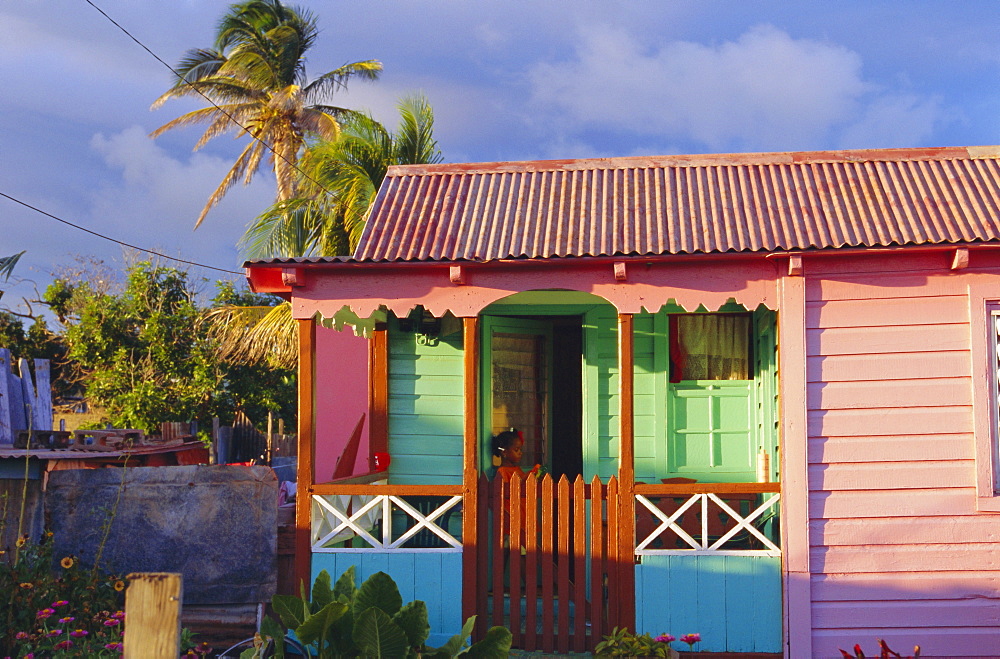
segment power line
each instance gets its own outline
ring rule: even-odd
[[[14,197],[0,191],[1,196],[29,209],[62,223],[98,237],[138,251],[166,259],[198,267],[230,274],[242,275],[245,273],[211,266],[171,256],[124,242],[89,229],[56,216],[31,205]]]

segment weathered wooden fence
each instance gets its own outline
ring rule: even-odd
[[[39,359],[34,360],[34,378],[27,359],[19,359],[16,375],[11,352],[5,348],[0,348],[0,445],[12,445],[19,431],[29,430],[51,430],[53,417],[50,384],[49,360]]]
[[[596,476],[589,485],[579,476],[572,483],[563,476],[557,483],[550,476],[528,476],[525,480],[481,479],[479,491],[488,493],[481,501],[479,537],[490,539],[479,546],[480,581],[491,586],[479,593],[479,612],[488,613],[490,624],[508,626],[514,636],[513,646],[529,651],[562,652],[591,650],[619,619],[618,598],[608,596],[608,584],[619,582],[619,571],[633,569],[633,555],[619,556],[619,486],[614,477],[605,486]]]

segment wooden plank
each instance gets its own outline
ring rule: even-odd
[[[972,386],[970,377],[950,377],[952,378],[879,381],[811,383],[808,387],[808,404],[810,410],[856,410],[878,408],[900,408],[966,406],[972,405]]]
[[[965,294],[934,297],[901,297],[890,300],[838,300],[806,303],[806,329],[824,329],[832,327],[893,327],[901,325],[937,325],[943,318],[949,322],[969,323],[969,302]]]
[[[689,495],[704,493],[731,494],[740,493],[764,493],[781,492],[781,483],[700,483],[669,484],[635,483],[634,488],[634,493],[652,496]]]
[[[587,605],[586,588],[587,577],[586,568],[587,562],[586,539],[586,530],[587,504],[584,479],[578,475],[573,484],[573,552],[574,574],[573,596],[574,612],[573,644],[572,651],[577,652],[582,652],[586,649],[586,625],[590,617]]]
[[[298,328],[298,447],[294,575],[296,590],[301,583],[310,583],[311,547],[311,499],[315,482],[315,384],[316,324],[314,318],[297,320]]]
[[[537,585],[539,576],[538,567],[540,548],[538,540],[540,531],[537,505],[533,505],[525,507],[525,594],[526,604],[524,649],[532,651],[538,649],[537,628],[537,610],[538,596]],[[535,473],[531,473],[524,481],[525,501],[537,501],[540,496],[539,483]]]
[[[493,550],[492,571],[492,585],[491,589],[493,602],[491,626],[504,625],[504,580],[506,571],[514,561],[519,559],[519,551],[510,535],[509,525],[512,516],[521,516],[523,501],[511,499],[510,482],[502,478],[495,478],[491,484],[493,501],[497,504],[492,507],[492,531],[489,542]]]
[[[590,599],[591,605],[590,616],[592,645],[602,638],[606,629],[605,622],[605,607],[603,593],[603,582],[606,571],[606,559],[604,535],[604,514],[605,506],[604,501],[607,497],[607,493],[602,491],[600,479],[595,475],[592,479],[590,487],[592,494],[591,502],[590,541],[591,568],[590,573]]]
[[[884,546],[820,547],[813,549],[812,554],[816,572],[836,573],[845,572],[861,573],[866,572],[908,572],[917,571],[930,572],[941,566],[946,566],[951,570],[977,572],[994,572],[1000,569],[1000,556],[995,543],[967,543],[963,544],[944,544]]]
[[[480,560],[463,560],[462,619],[481,613],[477,620],[476,634],[480,638],[485,632],[485,607],[477,611],[477,593],[485,590],[485,580],[480,583],[479,578],[485,570],[485,566],[480,567],[479,563],[485,563],[488,555],[487,550],[476,551],[480,544],[478,532],[485,522],[480,523],[481,507],[475,504],[479,501],[480,472],[478,466],[478,413],[479,399],[478,395],[479,377],[479,322],[477,317],[463,318],[463,387],[465,399],[463,411],[463,499],[466,503],[466,512],[463,516],[463,547],[473,550],[469,553]]]
[[[950,378],[970,376],[970,357],[968,351],[943,351],[931,353],[901,353],[874,356],[862,355],[826,357],[812,356],[807,358],[808,382],[852,382],[868,380],[912,380],[926,378]]]
[[[14,441],[14,435],[12,423],[12,411],[11,407],[12,399],[10,389],[11,357],[9,349],[0,347],[0,445],[12,445]]]
[[[50,374],[50,361],[46,359],[34,359],[35,389],[35,406],[33,407],[34,423],[33,428],[41,430],[53,430],[53,419],[52,396]]]
[[[558,652],[569,652],[571,648],[571,639],[569,625],[569,614],[572,598],[570,586],[570,565],[574,558],[570,551],[571,547],[570,489],[569,480],[564,474],[556,484],[556,510],[558,521],[556,526],[557,556],[556,594],[559,603],[558,618],[558,632],[556,644]]]
[[[836,465],[810,465],[809,470],[810,488],[814,490],[896,490],[938,488],[971,487],[975,482],[975,460],[940,462],[917,462],[901,461],[893,463],[885,462]]]
[[[922,657],[942,657],[957,658],[980,657],[1000,657],[1000,636],[995,628],[968,628],[958,622],[954,625],[940,625],[932,627],[912,627],[889,629],[878,629],[870,627],[844,628],[837,630],[817,630],[814,634],[814,649],[817,657],[840,657],[839,648],[849,649],[855,643],[861,642],[869,656],[878,656],[877,638],[883,639],[895,651],[907,654],[912,653],[914,645],[920,645]]]
[[[617,477],[612,476],[607,485],[607,507],[606,548],[606,572],[608,581],[607,622],[608,631],[615,626],[621,626],[620,605],[619,593],[615,588],[623,568],[620,553],[621,544],[619,538],[621,532],[620,519],[621,508],[619,504],[619,490]],[[633,567],[630,560],[629,568]]]
[[[470,548],[475,557],[473,561],[465,560],[463,550],[462,572],[463,582],[462,593],[463,605],[462,620],[466,619],[471,615],[477,615],[474,632],[476,639],[483,638],[487,629],[486,616],[489,595],[487,585],[491,555],[490,538],[490,510],[494,501],[494,489],[484,473],[477,482],[479,497],[471,504],[475,507],[477,524],[476,543],[470,544],[467,536],[463,536],[463,548]],[[473,600],[474,609],[472,614],[468,613],[469,600]],[[473,582],[468,579],[471,571],[475,572]],[[463,518],[463,533],[467,527]],[[478,588],[474,587],[478,583]]]
[[[809,460],[811,464],[824,463],[828,464],[872,462],[895,462],[903,454],[911,461],[965,460],[974,459],[974,445],[970,433],[947,433],[949,434],[867,436],[861,437],[825,437],[821,439],[811,439],[809,443]]]
[[[944,490],[912,490],[812,492],[809,496],[811,516],[813,520],[828,519],[894,517],[929,517],[945,515],[967,515],[976,510],[975,489],[971,486],[967,488],[952,488]],[[787,496],[783,501],[787,504]]]
[[[811,604],[808,581],[811,570],[808,531],[808,521],[813,514],[814,499],[808,495],[807,421],[806,383],[811,370],[821,370],[806,359],[806,320],[805,277],[787,276],[778,281],[778,378],[780,465],[784,491],[781,510],[783,569],[783,640],[788,656],[813,656],[811,626],[808,613]]]
[[[315,494],[389,495],[412,496],[454,496],[463,494],[463,487],[459,485],[416,485],[394,484],[339,484],[326,483],[315,485],[313,490]]]
[[[524,516],[523,512],[526,502],[522,479],[514,478],[511,482],[511,500],[517,502],[518,514],[511,514],[511,519],[509,575],[510,627],[513,637],[513,647],[521,647],[522,638],[521,629],[521,606],[523,567],[524,560],[520,549],[524,546]]]
[[[813,329],[807,331],[807,345],[810,355],[829,356],[833,355],[878,354],[905,352],[922,352],[970,350],[969,323],[948,322],[948,318],[939,318],[937,324],[907,325],[880,327],[876,332],[868,327]]]
[[[814,604],[812,615],[814,629],[842,629],[846,627],[868,627],[882,629],[905,627],[932,627],[949,624],[967,627],[998,627],[996,612],[1000,604],[1000,599],[977,599],[943,601],[929,600],[884,601],[818,603]]]
[[[36,411],[35,388],[28,360],[21,358],[18,363],[20,377],[22,401],[24,408],[24,415],[27,428],[31,430],[41,430],[46,429],[35,426],[35,422],[37,415]]]
[[[908,298],[933,297],[945,295],[965,295],[967,279],[949,274],[933,274],[925,272],[912,272],[910,273],[882,274],[876,277],[869,273],[836,277],[809,277],[806,284],[806,301],[832,300],[887,300],[900,297],[900,291],[905,292]]]
[[[134,573],[127,576],[129,585],[126,591],[125,615],[128,620],[129,633],[125,636],[123,654],[126,659],[175,659],[180,653],[180,615],[183,596],[182,575],[174,573]]]
[[[842,601],[856,603],[870,601],[940,600],[947,601],[974,598],[1000,599],[1000,572],[970,571],[942,571],[936,568],[930,572],[856,573],[817,575],[812,579],[812,588],[815,601],[823,602]]]
[[[993,515],[983,515],[971,511],[965,516],[944,516],[913,518],[905,517],[872,519],[868,518],[814,521],[810,523],[811,537],[814,544],[823,546],[862,545],[932,544],[953,541],[960,538],[962,542],[978,543],[983,542],[1000,542],[1000,526]]]
[[[374,464],[374,453],[379,452],[388,452],[389,376],[389,363],[388,332],[384,324],[379,323],[368,342],[369,356],[369,409],[369,464]]]
[[[816,411],[809,412],[808,432],[810,437],[829,436],[845,437],[850,436],[869,437],[887,435],[933,434],[938,433],[973,432],[972,406],[952,406],[948,407],[894,408]]]
[[[619,469],[619,527],[617,535],[619,545],[617,558],[619,565],[616,594],[619,601],[618,624],[635,630],[635,590],[634,561],[635,535],[634,531],[635,515],[635,498],[633,492],[635,477],[634,357],[634,315],[618,313],[619,389],[620,422],[619,431],[620,450]]]
[[[556,559],[554,541],[555,523],[555,513],[553,483],[551,475],[545,474],[541,480],[541,494],[540,498],[541,514],[540,526],[541,532],[541,589],[542,611],[542,639],[541,648],[544,652],[551,653],[555,650],[554,637],[554,584],[555,576],[554,563]]]

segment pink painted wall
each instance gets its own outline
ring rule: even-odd
[[[877,638],[885,639],[893,649],[906,655],[919,643],[925,656],[1000,656],[1000,515],[977,511],[972,399],[973,381],[984,378],[988,368],[987,355],[972,354],[968,284],[983,272],[999,270],[1000,258],[976,251],[968,270],[950,271],[951,253],[914,256],[819,258],[806,260],[806,303],[809,529],[812,648],[814,656],[829,657],[859,642],[869,655],[875,652]]]
[[[320,483],[329,480],[351,434],[361,415],[368,413],[368,347],[366,339],[355,336],[350,328],[339,331],[316,325],[316,433],[315,480]],[[368,419],[366,415],[361,444],[354,470],[368,471]]]

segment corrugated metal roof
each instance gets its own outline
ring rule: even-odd
[[[493,259],[798,250],[817,248],[970,242],[1000,240],[1000,147],[956,147],[948,148],[690,156],[408,166],[390,168],[354,257],[357,261],[460,260],[488,261]]]

